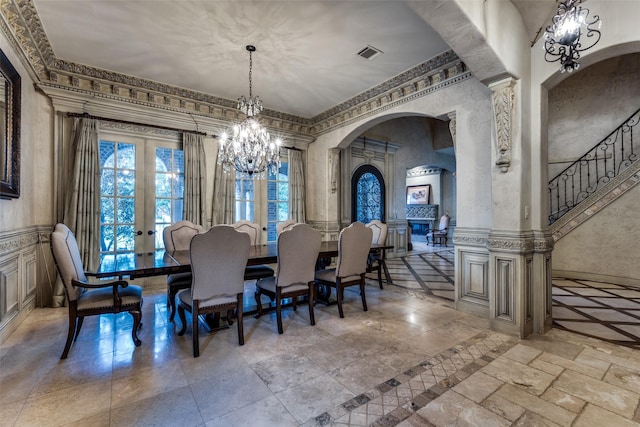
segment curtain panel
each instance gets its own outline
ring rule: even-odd
[[[184,132],[183,137],[184,169],[184,190],[183,219],[187,220],[199,225],[206,226],[206,161],[204,147],[204,135]]]
[[[75,235],[78,245],[83,265],[87,271],[96,271],[99,266],[100,228],[100,170],[98,136],[98,123],[95,119],[81,118],[74,118],[71,136],[72,149],[74,153],[72,171],[67,185],[68,191],[65,199],[63,221]],[[63,283],[58,279],[53,296],[52,306],[57,307],[63,306],[65,302]]]
[[[222,165],[216,162],[214,180],[214,188],[212,208],[212,225],[231,224],[234,222],[235,190],[235,171],[225,173]]]
[[[305,204],[305,187],[304,170],[302,152],[298,150],[289,150],[288,154],[289,168],[289,218],[297,222],[302,223],[306,223]]]

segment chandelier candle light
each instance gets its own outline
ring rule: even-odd
[[[261,125],[257,117],[263,109],[261,99],[252,96],[252,53],[256,51],[255,47],[247,44],[246,49],[249,53],[249,98],[247,99],[243,96],[239,97],[237,107],[246,117],[241,123],[234,125],[230,132],[231,136],[226,132],[221,135],[218,158],[218,164],[222,165],[225,172],[235,169],[239,177],[254,178],[263,178],[268,174],[277,174],[280,166],[280,147],[283,142],[279,139],[272,141],[268,130]]]
[[[579,68],[578,60],[581,52],[593,47],[600,40],[601,34],[599,30],[601,26],[599,15],[593,15],[592,21],[588,21],[589,9],[582,7],[581,3],[585,0],[562,0],[558,5],[557,13],[552,19],[552,25],[548,26],[544,35],[545,61],[550,62],[561,61],[561,72],[571,72]],[[583,35],[587,37],[581,39]]]

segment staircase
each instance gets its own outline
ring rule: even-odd
[[[640,182],[640,164],[637,160],[640,152],[640,137],[638,133],[640,118],[640,108],[616,129],[581,157],[549,181],[549,204],[550,208],[549,221],[555,241],[561,237]]]

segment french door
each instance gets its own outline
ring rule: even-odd
[[[278,174],[268,174],[267,179],[261,180],[246,178],[236,178],[235,201],[235,221],[246,220],[260,224],[263,228],[261,243],[277,241],[277,224],[289,219],[289,201],[288,160],[283,156]]]
[[[163,248],[162,231],[165,226],[182,219],[184,181],[183,154],[178,141],[173,141],[113,134],[107,134],[100,132],[101,209],[101,227],[100,250],[102,263],[116,262],[123,258],[132,258],[137,253],[150,252]]]

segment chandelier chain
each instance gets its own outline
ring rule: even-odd
[[[249,99],[252,99],[252,50],[249,50]]]

